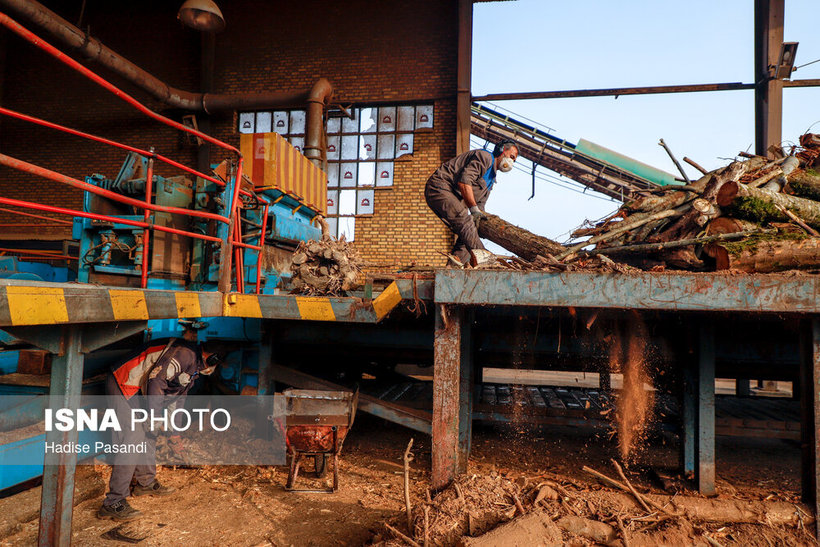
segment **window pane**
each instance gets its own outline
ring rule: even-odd
[[[329,136],[327,140],[327,160],[338,160],[340,156],[340,136]]]
[[[339,207],[339,215],[353,215],[356,211],[356,190],[340,190]]]
[[[391,132],[396,130],[396,107],[381,107],[379,110],[379,122],[378,126],[379,132]]]
[[[358,121],[359,109],[353,109],[351,112],[353,119],[348,118],[346,116],[342,118],[342,133],[358,133],[359,131]]]
[[[304,141],[304,137],[291,137],[287,140],[289,140],[290,144],[300,152],[303,153]]]
[[[433,127],[433,105],[424,105],[416,107],[416,129],[429,128]]]
[[[413,153],[413,133],[407,134],[400,134],[396,136],[396,157],[400,157],[404,155],[411,154]]]
[[[398,123],[397,127],[399,131],[412,131],[414,127],[414,120],[415,110],[413,106],[403,106],[398,108]]]
[[[326,219],[329,226],[329,231],[332,236],[337,237],[338,237],[338,218],[334,217]]]
[[[327,194],[327,215],[334,215],[338,214],[338,210],[339,202],[338,204],[339,196],[339,190],[329,190]]]
[[[376,181],[376,185],[380,187],[392,186],[393,182],[393,162],[377,162],[377,172],[378,176]]]
[[[290,112],[290,133],[300,135],[305,133],[306,119],[306,112],[301,110],[300,110]]]
[[[258,112],[256,115],[256,126],[255,133],[266,133],[271,132],[272,116],[272,112]]]
[[[329,117],[327,121],[327,134],[338,134],[340,131],[341,120],[337,117]]]
[[[376,135],[362,135],[360,138],[359,159],[376,159]]]
[[[375,183],[376,164],[372,162],[364,162],[358,164],[358,186],[373,186]]]
[[[273,113],[273,129],[276,133],[283,134],[283,135],[288,133],[288,113],[284,111],[277,111]]]
[[[338,230],[340,239],[343,235],[347,241],[353,241],[355,234],[355,217],[338,217],[339,226]]]
[[[340,185],[343,187],[355,187],[357,179],[357,163],[342,163],[340,166]]]
[[[386,135],[379,135],[378,140],[378,159],[392,159],[394,156],[394,152],[395,134],[388,134]]]
[[[343,135],[341,138],[342,148],[341,155],[341,159],[346,160],[354,160],[358,158],[358,145],[359,137],[356,135]]]
[[[378,112],[376,108],[364,108],[360,110],[361,125],[360,133],[371,133],[376,132],[378,117]]]
[[[374,214],[374,201],[375,191],[371,189],[372,190],[362,190],[358,191],[357,214]]]
[[[339,187],[339,163],[328,163],[328,187]]]
[[[254,133],[255,127],[255,113],[240,113],[239,118],[239,129],[240,133]]]

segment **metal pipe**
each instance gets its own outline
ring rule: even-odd
[[[144,212],[144,222],[147,224],[150,220],[150,213],[147,207],[151,205],[151,200],[153,189],[153,170],[154,166],[153,147],[150,151],[152,155],[149,158],[146,173],[145,198],[146,208]],[[141,271],[141,288],[146,288],[147,284],[149,253],[150,231],[147,227],[143,232]]]
[[[225,94],[195,93],[172,87],[118,54],[100,42],[34,0],[0,0],[0,5],[15,12],[46,31],[69,47],[73,48],[89,59],[97,62],[145,91],[160,101],[171,106],[187,110],[212,112],[240,109],[254,110],[258,109],[300,107],[308,103],[305,155],[315,162],[322,155],[321,148],[323,129],[323,109],[330,102],[333,91],[332,85],[325,78],[320,78],[310,90],[279,92]],[[319,150],[318,156],[311,150]]]
[[[150,156],[151,152],[139,148],[124,144],[64,126],[12,110],[0,107],[0,114],[53,129],[125,150],[137,153],[146,156]],[[155,158],[167,164],[180,169],[188,173],[193,175],[215,183],[221,186],[225,186],[225,182],[197,170],[184,165],[159,154],[154,154]]]
[[[153,224],[117,217],[84,212],[60,207],[52,206],[8,198],[0,197],[0,203],[2,204],[33,209],[38,210],[104,221],[116,224],[121,224],[143,228],[148,227],[159,231],[216,242],[222,242],[221,238],[181,230]]]
[[[269,206],[266,204],[263,218],[260,239],[259,248],[257,256],[256,295],[260,294],[261,274],[261,265],[265,240],[268,216]]]
[[[28,173],[62,183],[132,206],[153,211],[192,216],[228,223],[227,218],[217,214],[195,210],[151,204],[113,192],[50,170],[0,153],[0,164]]]
[[[41,215],[37,215],[11,209],[1,208],[0,207],[0,211],[39,219],[46,220],[61,224],[70,225],[74,224],[70,221],[66,221],[59,219],[54,218]]]

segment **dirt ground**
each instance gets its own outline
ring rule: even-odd
[[[431,438],[361,413],[345,444],[340,465],[340,490],[334,494],[301,494],[285,491],[286,467],[204,467],[193,469],[160,468],[159,480],[179,490],[164,498],[132,497],[131,504],[145,515],[138,521],[122,525],[94,516],[103,498],[99,495],[74,507],[73,540],[74,545],[115,545],[122,542],[102,537],[106,533],[140,539],[140,545],[361,545],[382,542],[401,545],[385,526],[386,522],[405,534],[408,530],[404,506],[402,455],[411,436],[414,441],[410,480],[416,519],[428,493]],[[496,506],[502,522],[516,514],[514,499],[495,502],[513,490],[519,492],[526,512],[542,512],[550,520],[563,514],[604,512],[601,497],[615,490],[599,483],[581,468],[587,466],[617,478],[610,459],[617,457],[618,447],[605,431],[574,428],[475,425],[469,473],[462,480],[462,493],[444,492],[432,500],[431,509],[447,496]],[[717,437],[718,500],[733,499],[797,502],[799,498],[800,447],[795,443],[770,439],[744,439]],[[666,544],[671,545],[814,545],[813,527],[772,526],[763,524],[695,525],[681,521],[668,520],[651,524],[653,535],[633,534],[630,545]],[[643,493],[669,493],[669,488],[684,496],[698,496],[677,472],[677,447],[672,436],[655,435],[626,471],[630,480]],[[37,519],[19,525],[16,532],[0,540],[2,545],[30,545],[37,542]],[[570,497],[532,504],[532,492],[543,481],[551,481],[565,489]],[[593,541],[563,532],[565,545],[591,545]],[[0,513],[10,504],[19,505],[24,497],[17,495],[0,500]],[[95,472],[107,481],[108,466],[96,465]],[[584,493],[599,495],[596,502],[581,500]],[[430,516],[440,525],[445,524],[445,513]],[[645,527],[635,522],[628,524],[631,533]],[[317,479],[307,479],[300,484],[317,486]],[[476,530],[486,527],[486,523],[476,523]],[[516,544],[512,537],[502,544]]]

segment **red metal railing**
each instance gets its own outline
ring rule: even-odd
[[[38,210],[112,222],[144,228],[141,273],[141,287],[146,287],[148,274],[149,228],[203,240],[220,241],[222,245],[219,279],[219,290],[227,293],[230,289],[232,252],[236,252],[236,274],[237,290],[244,292],[244,279],[241,248],[250,248],[258,251],[256,293],[260,290],[261,263],[267,219],[268,206],[266,206],[259,246],[249,246],[243,243],[239,218],[239,195],[253,195],[241,189],[244,160],[240,151],[234,146],[154,112],[134,98],[45,41],[3,13],[0,13],[0,24],[32,44],[118,97],[145,115],[170,127],[196,136],[204,141],[236,154],[237,158],[233,190],[228,213],[224,216],[197,210],[161,206],[151,203],[153,176],[153,160],[157,160],[224,187],[225,182],[150,151],[123,144],[0,107],[1,114],[111,146],[149,156],[145,201],[141,201],[118,194],[0,153],[0,163],[16,169],[70,185],[121,203],[144,209],[144,221],[140,222],[6,198],[0,198],[0,203]],[[224,239],[151,224],[149,211],[158,211],[204,218],[228,224],[228,237]]]

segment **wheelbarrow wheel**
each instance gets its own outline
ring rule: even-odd
[[[315,471],[317,478],[324,478],[327,472],[327,468],[328,454],[319,454],[314,456],[314,461]]]

